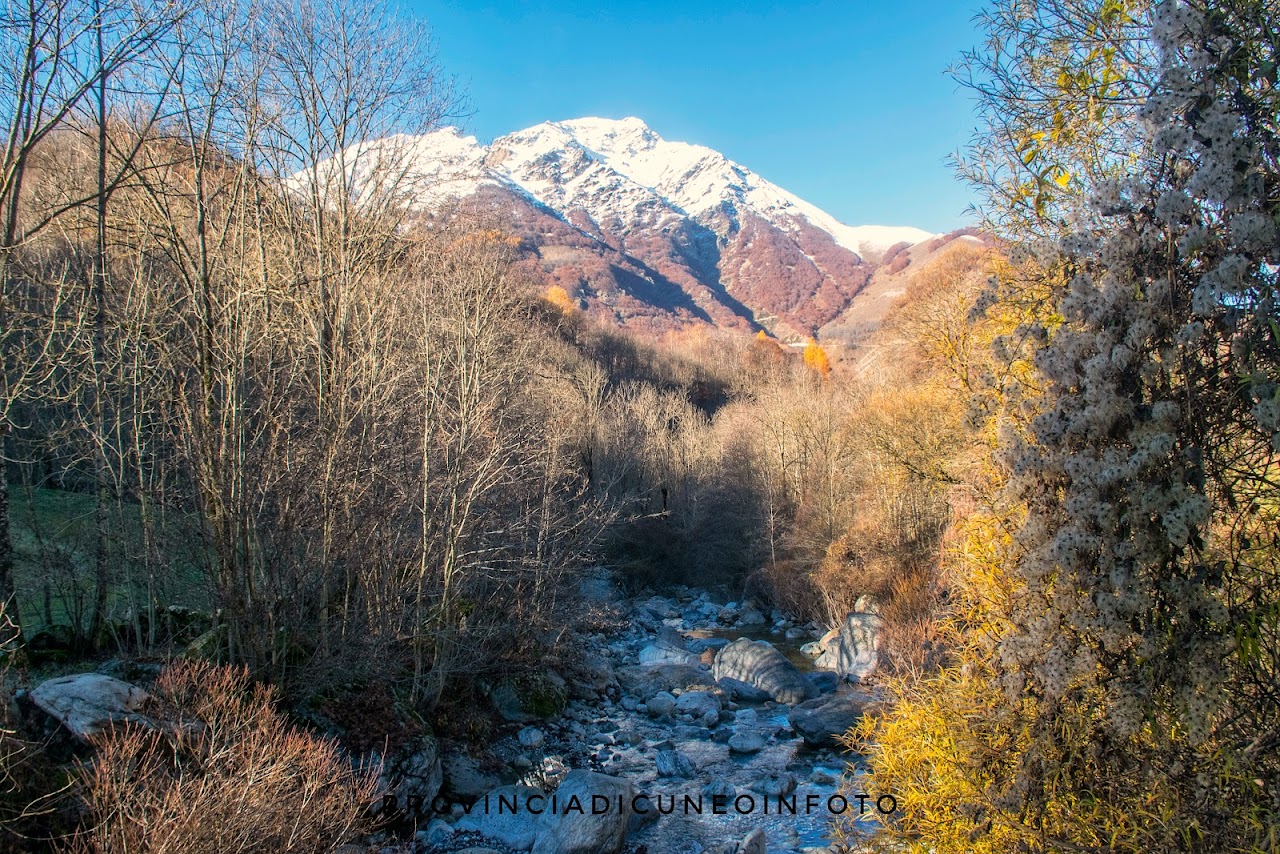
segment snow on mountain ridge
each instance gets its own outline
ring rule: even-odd
[[[485,183],[507,184],[562,214],[579,207],[598,223],[612,222],[624,231],[683,216],[704,221],[728,202],[739,215],[752,212],[787,232],[794,232],[800,219],[830,235],[837,244],[861,255],[881,251],[898,242],[918,243],[936,235],[910,227],[850,226],[707,147],[665,140],[636,117],[616,120],[589,117],[559,122],[547,122],[500,137],[487,148],[450,127],[410,140],[414,173],[428,184],[420,203],[431,206],[443,198],[468,196]]]
[[[545,123],[496,139],[491,147],[492,156],[487,161],[490,169],[550,207],[563,213],[576,208],[584,209],[598,224],[611,218],[626,224],[640,210],[655,201],[653,191],[634,181],[584,145],[562,126],[554,123]],[[684,216],[684,211],[672,210],[671,216]]]

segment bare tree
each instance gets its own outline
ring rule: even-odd
[[[0,82],[0,119],[3,123],[4,145],[0,158],[0,346],[3,350],[5,367],[0,385],[0,458],[5,455],[13,404],[44,384],[38,381],[51,369],[47,359],[55,355],[52,347],[31,348],[29,330],[15,333],[22,322],[12,314],[12,288],[29,288],[30,282],[17,283],[12,267],[14,253],[68,213],[96,203],[99,221],[104,217],[107,198],[125,174],[124,164],[108,165],[106,146],[107,92],[110,78],[148,54],[172,27],[179,13],[170,3],[117,0],[55,0],[48,2],[7,3],[0,13],[0,62],[9,72]],[[69,192],[44,195],[31,192],[28,180],[33,157],[61,130],[71,128],[89,116],[97,128],[99,157],[96,183],[86,187],[71,187]],[[7,477],[0,477],[0,597],[13,600],[12,549],[9,532],[9,498]],[[18,620],[17,602],[12,606],[12,619]],[[46,334],[44,343],[53,345],[54,337]],[[99,258],[104,245],[99,231]]]
[[[270,120],[264,145],[257,151],[259,171],[285,181],[294,194],[294,203],[281,209],[288,217],[295,288],[312,294],[314,310],[310,367],[321,436],[325,438],[322,469],[332,478],[339,453],[337,445],[350,423],[347,354],[352,291],[395,254],[413,189],[410,135],[432,129],[459,109],[451,82],[442,75],[426,28],[398,15],[388,3],[273,2],[266,5],[261,36],[263,106]],[[329,645],[330,602],[355,582],[350,576],[332,580],[337,518],[344,511],[331,500],[333,492],[320,488],[320,563],[326,603],[321,619],[322,645]]]

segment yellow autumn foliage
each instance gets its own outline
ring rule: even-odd
[[[578,309],[577,303],[571,298],[566,289],[558,285],[550,285],[543,296],[544,300],[559,310],[562,315],[569,316],[575,313]]]
[[[933,854],[1000,854],[1018,851],[1112,851],[1133,852],[1195,850],[1197,841],[1184,824],[1194,807],[1176,785],[1140,788],[1110,765],[1108,746],[1097,740],[1096,698],[1080,692],[1055,709],[1059,724],[1049,766],[1038,769],[1046,808],[1033,812],[1024,806],[1023,793],[1010,783],[1027,755],[1044,756],[1045,750],[1029,751],[1031,738],[1040,737],[1032,724],[1043,709],[1034,697],[1012,704],[997,682],[991,660],[997,643],[1010,629],[1013,582],[1005,572],[1020,514],[1016,509],[1005,514],[977,513],[960,523],[957,542],[945,556],[952,604],[939,632],[952,651],[951,662],[925,679],[893,678],[887,687],[890,701],[879,715],[867,715],[846,738],[846,745],[864,755],[872,772],[872,793],[893,795],[899,808],[870,840],[871,850]],[[1152,724],[1133,736],[1125,751],[1154,748],[1158,741]],[[847,823],[836,828],[838,840],[847,842],[866,830]],[[1074,784],[1082,777],[1097,781],[1088,791]]]
[[[990,270],[1000,298],[976,319],[949,288],[899,314],[898,331],[926,354],[925,364],[943,365],[970,399],[971,438],[982,453],[963,472],[967,501],[945,538],[940,571],[948,593],[936,634],[946,649],[944,665],[923,676],[899,673],[886,680],[887,701],[879,713],[866,716],[847,737],[847,745],[865,756],[870,778],[855,781],[860,790],[895,796],[898,809],[868,841],[865,822],[837,827],[839,841],[856,842],[865,850],[940,854],[1067,851],[1154,852],[1213,850],[1280,851],[1280,829],[1269,827],[1261,793],[1268,781],[1256,780],[1231,761],[1200,752],[1180,729],[1176,718],[1153,705],[1138,730],[1123,738],[1102,724],[1098,714],[1106,701],[1097,685],[1076,683],[1056,702],[1028,694],[1009,696],[997,675],[999,644],[1014,632],[1018,550],[1013,534],[1022,527],[1026,508],[1008,504],[1001,450],[1044,408],[1032,359],[1036,326],[1050,336],[1063,320],[1053,309],[1051,295],[1065,287],[1063,272],[1028,261],[1018,266],[997,258]],[[909,437],[880,429],[896,449]],[[1236,841],[1216,838],[1214,828],[1231,827]],[[1152,772],[1124,757],[1149,756]]]
[[[815,339],[810,338],[803,352],[804,361],[807,366],[821,377],[827,377],[831,372],[831,366],[825,350],[819,345]]]

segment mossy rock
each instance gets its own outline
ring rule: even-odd
[[[222,652],[226,648],[226,625],[219,625],[200,634],[186,647],[183,653],[183,658],[194,659],[219,660]]]
[[[201,638],[216,626],[214,617],[209,613],[179,605],[170,605],[157,612],[157,620],[167,633],[176,640]]]
[[[490,698],[498,712],[508,721],[524,722],[555,717],[563,711],[568,701],[568,692],[566,684],[560,676],[552,671],[544,671],[507,678],[498,683],[490,694]]]

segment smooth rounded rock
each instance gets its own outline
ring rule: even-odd
[[[547,809],[539,819],[532,854],[618,854],[623,846],[631,813],[630,806],[634,792],[631,781],[580,769],[569,772],[554,793],[557,813]],[[595,796],[603,797],[609,804],[623,803],[623,810],[612,809],[599,813],[589,807],[584,810],[574,810],[573,803],[591,805]]]
[[[847,615],[839,628],[837,637],[830,639],[821,655],[815,661],[815,667],[836,672],[843,679],[863,679],[875,672],[879,662],[880,637],[883,629],[883,620],[878,614],[854,612]]]
[[[49,679],[32,690],[27,696],[36,706],[56,720],[83,743],[115,724],[129,722],[152,728],[157,725],[140,712],[149,696],[140,688],[115,678],[97,673],[83,673]]]
[[[678,713],[691,715],[695,718],[700,718],[710,711],[718,713],[721,707],[719,699],[713,694],[707,691],[688,691],[681,694],[675,702],[675,708]]]
[[[816,691],[795,666],[767,641],[753,641],[741,638],[716,653],[712,672],[717,679],[729,678],[744,682],[767,693],[777,702],[791,704],[800,703],[814,696]]]
[[[646,704],[646,712],[650,717],[659,718],[673,714],[677,707],[677,701],[675,697],[667,692],[660,692],[651,698]]]
[[[760,734],[751,732],[738,732],[729,738],[727,743],[731,752],[741,754],[752,754],[757,753],[765,747],[766,741]]]
[[[789,714],[788,720],[792,728],[804,738],[805,742],[813,746],[831,748],[836,746],[840,737],[859,722],[867,706],[875,701],[871,696],[863,694],[837,694],[821,697],[795,706]]]
[[[537,834],[536,815],[529,810],[530,798],[539,799],[545,794],[539,789],[521,785],[497,787],[475,802],[455,825],[455,830],[475,832],[517,850],[527,850],[534,845]],[[515,804],[515,810],[499,809],[500,805]]]

